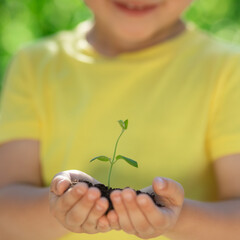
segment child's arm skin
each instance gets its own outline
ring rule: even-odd
[[[181,211],[181,198],[183,199],[182,189],[177,183],[171,180],[165,179],[165,185],[162,189],[157,187],[159,185],[156,180],[153,183],[153,188],[155,192],[163,197],[166,207],[161,210],[157,209],[151,201],[147,197],[137,196],[129,189],[121,192],[117,191],[113,192],[111,196],[114,205],[115,211],[110,212],[107,216],[111,225],[115,228],[121,228],[128,233],[137,235],[142,238],[148,238],[155,237],[162,234],[177,240],[210,240],[214,239],[223,240],[227,239],[238,240],[240,235],[240,229],[239,225],[240,221],[240,176],[239,172],[240,166],[240,154],[227,156],[217,160],[214,164],[216,173],[220,197],[221,201],[214,203],[201,202],[185,199]],[[145,203],[141,204],[142,198],[145,198]],[[132,200],[128,200],[129,194]]]
[[[44,240],[50,240],[59,238],[70,232],[60,224],[56,220],[49,211],[49,192],[50,188],[46,188],[42,187],[41,170],[39,156],[39,142],[35,140],[16,140],[5,143],[0,146],[0,238],[10,240]],[[106,223],[103,228],[98,227],[98,231],[107,231]],[[88,192],[85,185],[81,186],[76,186],[76,188],[83,188],[85,192]],[[95,190],[91,190],[98,198],[99,193]],[[103,201],[103,211],[107,206],[106,202]],[[64,190],[60,187],[59,191]]]
[[[18,140],[5,143],[0,146],[0,239],[15,240],[40,240],[44,239],[47,240],[59,238],[68,232],[63,226],[56,221],[49,211],[49,188],[43,188],[41,178],[39,156],[39,142],[35,140]]]

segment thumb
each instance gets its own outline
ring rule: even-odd
[[[50,190],[52,192],[56,195],[60,196],[61,195],[69,188],[71,184],[71,180],[69,176],[63,172],[61,172],[54,176],[54,177],[51,183]]]
[[[164,202],[165,206],[182,206],[184,198],[184,190],[181,184],[171,179],[167,178],[160,177],[156,177],[153,181],[153,189],[156,195],[157,195],[157,199],[159,199]]]

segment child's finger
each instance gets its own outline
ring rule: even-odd
[[[88,216],[91,210],[95,203],[100,197],[100,191],[96,188],[92,187],[94,188],[89,188],[87,192],[69,211],[66,215],[66,223],[71,226],[77,225],[80,226],[84,223]]]
[[[110,224],[106,216],[104,214],[103,216],[99,218],[96,229],[97,229],[98,232],[106,232],[111,230]]]
[[[50,192],[50,210],[53,215],[54,216],[59,220],[62,222],[65,222],[65,218],[67,213],[84,195],[87,191],[88,187],[87,184],[83,183],[79,183],[81,184],[78,184],[72,188],[71,188],[63,194],[60,196],[55,195],[54,193]]]
[[[154,204],[152,200],[148,195],[144,194],[141,194],[137,196],[137,202],[143,213],[147,219],[148,221],[156,230],[163,229],[168,225],[169,221],[168,221],[169,219],[164,212],[163,212]]]
[[[57,199],[56,208],[58,208],[63,213],[68,211],[73,207],[75,203],[81,199],[86,193],[88,189],[88,187],[86,183],[78,183],[67,191],[61,196],[60,196],[58,200]]]
[[[124,205],[123,201],[121,197],[121,191],[116,190],[112,192],[110,196],[111,199],[115,210],[118,216],[119,222],[121,229],[122,229],[126,232],[130,234],[136,234],[136,232],[134,228],[132,223],[131,222],[126,209]]]
[[[143,213],[140,209],[136,201],[136,193],[131,189],[125,189],[122,191],[122,195],[124,202],[124,204],[127,210],[128,214],[129,217],[137,233],[138,233],[142,236],[148,236],[153,234],[155,230],[154,229],[149,223],[147,219]]]
[[[156,177],[153,181],[153,189],[156,194],[163,200],[165,205],[168,206],[182,206],[182,205],[184,198],[184,190],[182,186],[177,182],[171,179],[165,178]]]
[[[107,209],[109,204],[108,205],[108,200],[105,198],[101,198],[97,200],[94,206],[88,216],[86,220],[83,224],[82,227],[86,232],[90,232],[94,230],[96,230],[97,224],[99,218],[104,215]],[[108,226],[102,226],[103,231],[104,230],[110,225],[108,224],[107,224]]]
[[[53,178],[53,179],[50,186],[50,191],[59,196],[60,195],[61,195],[70,187],[71,183],[71,179],[70,179],[65,175],[60,175],[60,174]]]
[[[116,213],[114,210],[112,210],[107,214],[107,218],[110,224],[111,228],[115,230],[119,230],[121,229],[120,226],[117,214]]]

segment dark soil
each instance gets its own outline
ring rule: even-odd
[[[95,187],[99,189],[101,193],[101,197],[104,197],[108,199],[109,203],[109,207],[105,214],[107,214],[110,210],[114,209],[110,197],[111,192],[115,190],[124,190],[120,188],[109,188],[103,184],[93,184],[87,181],[73,181],[71,185],[71,187],[75,185],[79,182],[84,182],[89,185],[87,186],[90,187]],[[135,190],[133,189],[136,193],[137,195],[141,194],[145,194],[149,195],[155,204],[156,205],[159,207],[163,207],[163,205],[156,202],[154,193],[151,193],[151,194],[143,192],[139,190]],[[126,188],[128,188],[127,186]]]

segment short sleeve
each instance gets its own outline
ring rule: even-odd
[[[212,108],[210,116],[211,116],[211,119],[208,132],[208,137],[207,141],[208,145],[208,149],[211,159],[214,160],[224,156],[240,153],[240,56],[235,56],[222,73],[220,77],[220,81],[216,89]]]
[[[3,84],[0,101],[0,143],[12,140],[27,138],[39,139],[40,133],[40,126],[38,113],[36,105],[35,94],[36,96],[35,88],[34,79],[31,75],[31,68],[25,52],[21,49],[12,60],[4,79]]]

